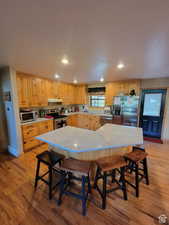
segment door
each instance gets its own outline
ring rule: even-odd
[[[140,118],[140,127],[144,128],[143,129],[143,135],[149,137],[161,139],[161,133],[163,118],[165,104],[166,90],[164,89],[158,89],[156,90],[143,90],[142,93],[141,103]]]

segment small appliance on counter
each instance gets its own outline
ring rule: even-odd
[[[37,111],[25,110],[27,111],[23,110],[20,112],[20,119],[22,123],[34,121],[38,118],[38,112]]]

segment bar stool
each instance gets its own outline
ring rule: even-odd
[[[110,156],[112,157],[108,157],[100,158],[100,159],[96,161],[97,167],[97,169],[94,184],[94,188],[96,188],[100,195],[102,199],[102,209],[105,209],[106,207],[106,199],[107,193],[113,192],[114,191],[118,189],[121,189],[123,193],[124,200],[127,200],[127,194],[125,178],[125,169],[127,164],[123,157],[121,156]],[[112,183],[114,183],[114,181],[117,185],[117,187],[107,190],[107,179],[110,175],[112,179]],[[98,185],[98,180],[101,179],[103,180],[103,188],[101,191]],[[119,179],[116,178],[116,172],[120,175]]]
[[[127,180],[126,181],[128,184],[136,190],[136,197],[139,197],[139,184],[142,180],[144,177],[146,181],[146,184],[149,185],[148,169],[147,164],[147,156],[148,154],[144,151],[146,150],[141,148],[135,147],[134,147],[132,152],[129,153],[124,155],[124,157],[128,163],[127,169],[131,170],[130,171],[130,173],[135,173],[135,184],[132,183]],[[143,171],[141,174],[140,171]]]
[[[88,197],[88,193],[92,192],[91,191],[90,178],[89,176],[90,168],[91,163],[86,161],[79,160],[71,158],[69,158],[64,160],[60,168],[62,171],[62,177],[60,185],[60,192],[58,201],[58,205],[60,205],[62,201],[62,197],[64,194],[69,195],[76,198],[80,199],[82,202],[82,215],[86,216],[86,204]],[[75,180],[81,181],[81,194],[78,194],[67,190],[67,188],[71,186],[71,181],[72,181]],[[87,185],[87,192],[86,189],[86,183]]]
[[[127,165],[129,173],[131,174],[133,171],[135,164],[133,161],[129,161],[128,163],[128,167]],[[145,152],[145,148],[143,147],[137,146],[133,146],[132,151],[139,151],[137,150]],[[141,163],[142,163],[142,162],[141,161]],[[130,171],[129,172],[129,170],[130,170]]]
[[[65,156],[57,153],[53,151],[44,151],[36,156],[37,160],[37,166],[35,180],[35,188],[37,187],[39,179],[45,183],[49,186],[49,199],[53,198],[52,197],[52,191],[59,183],[59,182],[53,186],[53,171],[59,173],[61,172],[53,167],[58,163],[60,165],[61,165],[61,161],[65,158]],[[40,170],[40,165],[41,163],[45,164],[48,167],[48,171],[44,173],[44,174],[40,176],[39,174]],[[49,174],[48,181],[43,178],[43,177],[48,174]]]

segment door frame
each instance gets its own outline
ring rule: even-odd
[[[158,93],[160,90],[163,94],[162,96],[162,100],[161,107],[162,105],[160,112],[160,117],[162,114],[162,118],[160,132],[160,136],[159,138],[155,138],[146,136],[143,138],[148,138],[152,139],[161,140],[161,136],[163,127],[164,118],[165,110],[166,102],[167,88],[146,88],[141,90],[140,106],[139,115],[139,127],[141,127],[141,116],[143,113],[144,100],[144,96],[145,92],[148,93]]]

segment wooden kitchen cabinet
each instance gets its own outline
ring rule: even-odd
[[[47,89],[47,84],[46,79],[38,79],[38,89],[39,97],[37,98],[39,98],[38,102],[39,101],[38,103],[40,103],[37,105],[42,106],[47,106],[48,104]]]
[[[38,78],[34,77],[30,77],[30,86],[29,90],[30,94],[30,102],[29,106],[32,107],[43,106],[47,106],[48,104],[47,87],[47,83],[45,79]]]
[[[39,134],[42,134],[50,131],[53,130],[53,120],[49,120],[41,122],[39,124]]]
[[[18,74],[17,77],[17,87],[18,95],[19,107],[29,107],[29,79],[27,78],[28,77],[21,74]]]
[[[89,114],[85,113],[87,114],[82,114],[78,113],[80,114],[76,114],[68,116],[67,123],[70,126],[72,126],[80,128],[92,130],[97,130],[100,126],[101,128],[100,116],[93,115]]]
[[[46,121],[31,123],[32,124],[22,125],[23,147],[23,148],[25,152],[29,150],[37,147],[43,144],[43,145],[45,144],[46,145],[46,143],[43,142],[36,139],[34,138],[39,135],[50,131],[53,130],[53,120],[44,120]],[[48,149],[46,147],[44,148]]]
[[[114,96],[118,96],[122,93],[124,95],[129,95],[130,91],[133,89],[135,89],[136,93],[136,95],[139,95],[140,93],[140,80],[128,80],[126,81],[110,82],[106,84],[106,91],[105,95],[106,99],[106,105],[112,105],[113,103],[113,98]]]
[[[75,86],[75,104],[87,104],[87,92],[86,85],[79,85]]]
[[[32,107],[47,106],[48,104],[48,99],[51,98],[58,98],[63,100],[63,104],[65,105],[76,104],[87,104],[87,94],[86,85],[77,85],[55,81],[31,75],[21,73],[17,73],[17,87],[18,91],[19,107],[21,108],[28,107]]]
[[[39,128],[35,122],[34,124],[28,125],[23,125],[22,128],[23,138],[26,139],[30,138],[31,137],[37,136],[39,133]]]
[[[67,125],[69,126],[78,127],[78,114],[72,114],[74,115],[69,115],[67,119]]]
[[[34,77],[30,77],[29,80],[29,86],[30,84],[29,89],[29,106],[32,107],[37,107],[39,105],[39,101],[38,88],[38,78]]]

